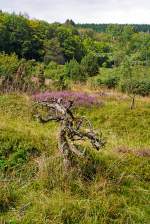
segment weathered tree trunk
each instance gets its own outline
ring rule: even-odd
[[[71,166],[71,161],[70,159],[71,155],[69,150],[69,146],[66,135],[65,127],[62,126],[60,129],[58,140],[58,147],[63,158],[64,164],[64,166],[66,170],[70,168],[69,167]]]
[[[50,102],[38,102],[39,104],[48,108],[49,112],[48,111],[48,116],[45,118],[41,117],[39,114],[35,116],[43,123],[47,123],[49,121],[54,120],[60,123],[60,128],[58,140],[58,146],[64,161],[64,166],[66,170],[70,168],[72,165],[72,161],[71,159],[73,155],[75,155],[79,157],[83,157],[83,153],[77,149],[77,148],[74,143],[79,140],[90,140],[91,143],[94,148],[98,150],[102,147],[104,146],[104,142],[102,138],[98,136],[98,134],[94,131],[93,130],[91,123],[86,119],[82,117],[80,118],[75,118],[71,110],[73,103],[72,101],[67,102],[63,102],[62,98],[57,100],[55,99]],[[87,125],[88,123],[88,129],[84,130],[83,125],[86,122]]]

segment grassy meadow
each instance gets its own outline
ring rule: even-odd
[[[149,198],[150,188],[149,182],[150,154],[150,99],[140,97],[136,99],[136,108],[130,111],[130,100],[127,96],[117,93],[100,96],[99,97],[102,102],[99,106],[87,107],[79,107],[73,110],[75,114],[85,116],[92,121],[95,128],[103,133],[106,143],[105,147],[101,151],[96,151],[87,143],[81,146],[85,149],[85,157],[80,159],[75,157],[75,166],[67,174],[64,172],[62,159],[57,146],[57,131],[59,127],[55,122],[50,122],[46,124],[39,123],[34,117],[35,109],[30,97],[24,94],[4,94],[0,96],[0,167],[1,171],[0,176],[0,213],[1,211],[0,223],[19,224],[106,224],[114,223],[121,224],[148,224],[150,219],[150,211]]]

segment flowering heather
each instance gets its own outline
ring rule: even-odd
[[[75,106],[97,106],[101,105],[102,102],[99,99],[98,95],[94,94],[89,94],[80,92],[66,91],[54,91],[50,92],[40,93],[33,95],[33,100],[42,101],[48,101],[52,99],[57,99],[62,98],[66,103],[69,100],[73,100]]]

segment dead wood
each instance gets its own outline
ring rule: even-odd
[[[45,123],[49,122],[50,121],[55,121],[60,123],[60,130],[58,136],[58,147],[63,157],[64,163],[65,168],[67,169],[72,165],[71,162],[71,158],[74,154],[75,155],[79,157],[83,157],[84,153],[80,151],[77,147],[75,143],[78,141],[87,140],[89,140],[93,147],[97,150],[98,150],[103,147],[105,143],[101,135],[99,136],[93,129],[91,122],[84,117],[78,117],[78,118],[73,115],[72,109],[73,105],[73,101],[64,102],[64,100],[62,99],[54,99],[50,101],[44,101],[36,102],[40,105],[47,108],[48,109],[48,113],[46,117],[43,117],[39,114],[36,115],[40,122]],[[85,125],[87,126],[86,130],[84,126]]]

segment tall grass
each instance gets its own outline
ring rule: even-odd
[[[22,224],[33,223],[40,224],[44,223],[69,224],[75,223],[84,224],[135,223],[148,224],[150,219],[149,202],[149,154],[142,154],[143,150],[149,150],[150,129],[149,126],[150,120],[149,113],[150,111],[149,102],[138,101],[136,109],[132,111],[129,109],[127,100],[117,100],[106,98],[103,107],[78,107],[74,113],[87,116],[94,124],[97,129],[101,129],[107,141],[104,151],[96,152],[85,143],[85,157],[80,159],[75,157],[74,162],[75,165],[67,174],[64,172],[62,159],[57,146],[57,126],[54,122],[43,125],[39,123],[31,116],[33,112],[32,104],[30,98],[24,95],[0,95],[0,153],[1,169],[0,190],[1,188],[0,200],[1,222],[4,223]]]

